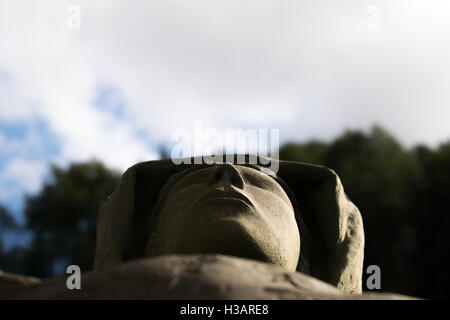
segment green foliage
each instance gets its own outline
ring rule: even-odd
[[[415,149],[416,153],[420,159],[423,166],[424,176],[423,188],[418,192],[417,197],[414,202],[415,207],[413,221],[413,225],[416,226],[416,249],[411,260],[411,269],[414,270],[414,289],[418,292],[424,292],[424,295],[436,297],[449,297],[448,289],[450,286],[450,277],[447,264],[450,260],[450,142],[442,145],[434,151],[422,146]],[[418,276],[421,272],[423,276]]]
[[[15,221],[12,216],[5,207],[0,204],[0,232],[3,231],[10,230],[18,228],[18,227]],[[1,240],[0,238],[0,242],[1,244]]]
[[[14,219],[12,215],[4,206],[0,205],[0,265],[1,269],[8,270],[16,270],[22,257],[16,249],[6,250],[2,237],[8,233],[10,235],[15,232],[20,231],[20,228]]]
[[[312,141],[304,144],[290,143],[285,144],[280,150],[279,157],[284,160],[300,161],[303,162],[319,164],[324,164],[324,158],[328,148],[328,145],[325,143],[317,141]]]
[[[280,151],[280,159],[302,161],[326,165],[336,171],[340,177],[348,196],[359,208],[363,217],[366,241],[365,252],[365,266],[373,264],[379,265],[382,271],[382,291],[398,292],[424,297],[440,297],[449,296],[446,291],[450,284],[447,268],[442,262],[443,257],[448,261],[450,257],[450,239],[446,238],[450,224],[450,204],[447,200],[450,187],[450,144],[443,145],[436,152],[422,146],[412,150],[405,150],[395,138],[378,126],[374,126],[370,132],[348,131],[327,145],[319,142],[300,144],[286,144]]]
[[[39,194],[26,198],[26,227],[33,232],[33,240],[25,261],[25,273],[42,277],[64,273],[65,269],[53,270],[59,261],[65,265],[76,264],[83,270],[91,269],[95,250],[95,236],[96,218],[98,211],[99,203],[112,192],[118,179],[118,174],[108,169],[102,164],[95,161],[85,163],[72,164],[69,168],[65,169],[53,166],[51,179],[43,187]]]
[[[336,171],[340,177],[348,195],[360,209],[364,220],[366,240],[365,265],[378,264],[383,272],[384,289],[391,291],[402,292],[407,285],[408,276],[407,272],[411,247],[411,243],[408,238],[411,234],[410,215],[416,190],[422,178],[419,164],[416,158],[411,152],[405,151],[393,137],[379,127],[374,127],[370,133],[366,134],[359,132],[349,131],[332,143],[327,153],[325,164]]]

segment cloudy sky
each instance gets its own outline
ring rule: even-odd
[[[346,1],[242,0],[180,0],[122,1],[102,0],[40,1],[0,0],[0,201],[6,205],[21,219],[20,209],[23,194],[36,192],[46,176],[49,163],[65,164],[94,157],[121,171],[138,161],[158,158],[158,146],[169,143],[174,129],[192,130],[195,120],[207,128],[253,128],[280,129],[280,140],[332,139],[346,128],[367,128],[377,122],[395,134],[406,146],[421,143],[435,145],[450,138],[450,0],[351,0]]]

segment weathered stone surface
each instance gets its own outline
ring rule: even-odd
[[[279,169],[274,178],[288,195],[295,212],[296,221],[289,221],[269,219],[276,213],[281,215],[283,211],[274,206],[279,202],[269,199],[280,195],[273,184],[268,184],[261,178],[250,177],[238,164],[234,171],[244,177],[244,184],[233,179],[232,170],[228,171],[228,180],[220,188],[237,190],[251,200],[259,210],[249,218],[240,213],[238,231],[245,230],[245,234],[233,231],[228,225],[214,222],[207,224],[205,219],[192,219],[179,224],[179,207],[189,209],[197,194],[198,188],[189,193],[189,197],[177,195],[180,190],[187,191],[176,183],[179,176],[206,168],[215,169],[203,163],[201,159],[194,159],[175,165],[171,159],[138,163],[125,172],[112,195],[102,203],[97,228],[97,242],[94,270],[100,270],[132,260],[164,254],[218,253],[256,259],[282,265],[324,281],[347,293],[361,293],[364,246],[364,234],[362,218],[358,209],[346,196],[341,181],[335,172],[325,167],[297,162],[271,160]],[[300,254],[295,268],[295,258],[298,254],[298,240],[293,231],[287,240],[279,230],[292,230],[295,226],[299,229],[300,241]],[[200,185],[207,189],[217,189],[210,179],[204,180],[201,175],[194,180],[196,189]],[[165,219],[158,219],[161,214],[165,216],[170,215],[174,223],[160,223]],[[209,208],[212,214],[229,206],[228,202],[222,202],[222,208]],[[168,240],[177,243],[166,248],[165,244]],[[258,186],[266,191],[264,198]],[[242,237],[252,240],[242,242]],[[203,214],[209,210],[197,210]],[[185,187],[194,184],[182,183]],[[222,166],[214,165],[219,171]],[[271,234],[267,230],[278,231]],[[186,246],[180,249],[180,243]]]
[[[340,299],[345,300],[358,299],[413,299],[409,297],[395,294],[346,294],[337,288],[300,272],[292,272],[266,263],[229,256],[217,255],[168,255],[138,260],[102,270],[82,274],[81,290],[67,290],[65,278],[58,278],[41,281],[34,278],[29,278],[0,273],[0,298],[19,299],[253,299]]]
[[[6,296],[12,296],[17,295],[21,292],[36,285],[41,283],[40,279],[33,277],[9,273],[4,272],[0,270],[0,299],[6,294]]]

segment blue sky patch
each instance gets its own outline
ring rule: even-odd
[[[61,145],[56,135],[52,133],[46,122],[42,119],[38,117],[34,117],[28,121],[5,121],[0,118],[0,134],[9,142],[24,146],[18,150],[2,149],[0,151],[0,169],[12,158],[20,157],[32,160],[49,160],[60,153],[61,149]]]
[[[123,120],[125,116],[125,110],[126,106],[124,96],[120,89],[113,86],[105,85],[99,85],[97,88],[95,97],[94,98],[94,106],[98,109],[109,113],[113,115],[117,119]]]
[[[43,163],[46,167],[61,151],[61,143],[56,135],[52,132],[47,123],[39,117],[35,116],[30,119],[21,121],[8,121],[0,119],[0,137],[2,138],[4,146],[0,150],[0,173],[5,174],[7,169],[10,164],[19,159],[23,161],[29,161],[33,163]],[[15,192],[1,199],[3,205],[7,207],[14,215],[20,224],[23,219],[23,200],[26,190],[22,189],[24,182],[24,176],[18,176],[17,179],[10,175],[0,175],[0,188],[4,190],[20,190],[20,192]]]

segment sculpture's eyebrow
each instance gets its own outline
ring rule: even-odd
[[[199,170],[207,168],[209,165],[201,164],[203,165],[195,165],[172,175],[168,180],[168,185],[172,185],[178,181],[179,180]]]

